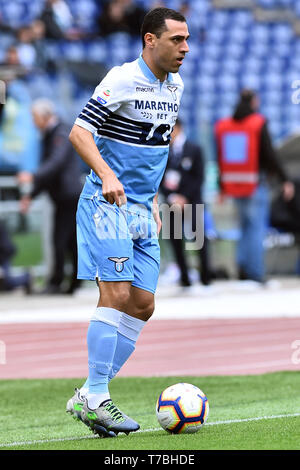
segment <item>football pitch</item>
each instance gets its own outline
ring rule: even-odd
[[[1,407],[0,426],[0,450],[166,450],[300,450],[300,372],[278,372],[263,375],[192,377],[117,378],[112,381],[110,387],[111,396],[120,409],[140,423],[141,427],[139,431],[128,436],[121,434],[112,439],[100,439],[92,434],[85,425],[72,419],[65,411],[66,402],[73,394],[74,387],[82,385],[83,380],[73,379],[19,380],[0,380]],[[197,434],[171,435],[161,429],[156,419],[155,410],[156,399],[163,389],[175,383],[184,381],[196,385],[205,392],[209,400],[210,410],[207,422]]]

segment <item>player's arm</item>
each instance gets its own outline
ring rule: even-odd
[[[93,134],[88,130],[75,124],[74,125],[69,136],[71,142],[76,151],[87,165],[95,172],[102,181],[102,193],[104,198],[111,204],[115,203],[119,206],[126,204],[126,197],[123,186],[107,163],[102,158],[93,138]]]

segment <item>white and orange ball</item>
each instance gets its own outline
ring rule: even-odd
[[[156,414],[158,421],[162,428],[170,433],[176,434],[181,433],[196,433],[205,423],[209,413],[209,404],[206,395],[197,387],[191,384],[185,383],[178,383],[165,389],[160,395],[156,404]]]

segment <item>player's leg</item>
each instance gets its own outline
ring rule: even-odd
[[[141,239],[136,240],[133,247],[134,261],[134,278],[130,290],[130,295],[126,306],[122,307],[123,311],[120,316],[116,347],[110,374],[110,379],[117,373],[130,356],[134,350],[137,339],[142,329],[154,311],[154,295],[158,279],[160,251],[157,239]],[[116,425],[108,427],[118,433],[118,428],[127,426],[128,432],[138,429],[139,425],[122,413],[121,414],[127,420],[123,423]],[[107,288],[104,294],[101,293],[103,305],[109,304],[111,293]],[[101,411],[97,411],[99,418],[99,422],[101,422],[102,415]],[[87,410],[83,408],[82,416],[87,416]],[[90,417],[97,419],[96,415]]]
[[[134,256],[134,279],[131,286],[130,298],[126,310],[121,314],[118,332],[118,340],[112,368],[110,375],[110,380],[115,376],[134,351],[137,340],[148,319],[153,315],[155,299],[154,297],[158,279],[160,260],[160,249],[157,237],[150,238],[139,238],[135,240],[133,248]]]
[[[110,399],[108,387],[108,377],[112,364],[117,342],[117,334],[120,318],[129,300],[131,283],[127,281],[121,282],[105,282],[101,281],[99,284],[100,297],[97,307],[91,318],[87,336],[89,375],[89,380],[88,384],[89,388],[87,396],[88,404],[91,409],[98,408],[103,401]]]
[[[130,282],[99,282],[100,298],[96,309],[91,318],[87,334],[88,359],[89,371],[88,379],[81,389],[76,389],[74,394],[67,404],[67,411],[73,415],[73,417],[82,421],[97,432],[106,437],[115,437],[115,432],[129,432],[138,428],[137,424],[126,421],[116,407],[112,404],[108,387],[109,377],[117,342],[117,333],[119,325],[119,320],[121,313],[125,306],[129,297],[130,287]],[[83,414],[83,408],[86,403],[86,415]],[[109,426],[110,428],[107,433],[105,431]],[[109,410],[104,409],[109,405]]]
[[[82,409],[81,416],[83,420],[87,420],[92,428],[96,430],[99,425],[115,433],[122,432],[128,433],[139,429],[139,425],[133,420],[120,411],[111,399],[108,387],[109,377],[117,344],[119,321],[120,317],[125,309],[129,299],[130,291],[130,282],[99,282],[100,296],[99,303],[90,323],[87,337],[88,349],[89,373],[89,390],[86,398],[86,402]]]
[[[117,335],[117,343],[112,366],[109,376],[110,381],[114,377],[129,358],[135,349],[138,338],[147,321],[152,315],[154,311],[154,294],[131,285],[131,293],[129,301],[126,307],[121,315]]]
[[[81,417],[84,421],[88,422],[93,429],[100,425],[112,430],[128,432],[138,428],[137,423],[129,424],[118,409],[111,403],[108,388],[108,374],[111,368],[117,340],[117,332],[121,313],[128,300],[130,293],[130,287],[133,277],[132,240],[127,234],[126,221],[119,209],[101,201],[96,198],[80,200],[77,213],[78,255],[78,277],[82,279],[94,279],[99,276],[100,299],[90,322],[87,337],[89,369],[88,389],[87,400],[87,408],[84,415],[82,407]],[[98,412],[102,406],[102,423]]]

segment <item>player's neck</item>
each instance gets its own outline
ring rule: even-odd
[[[164,82],[167,78],[168,74],[163,70],[156,65],[151,56],[146,49],[145,49],[142,54],[142,57],[144,61],[155,76],[156,77],[161,81],[159,82]]]

